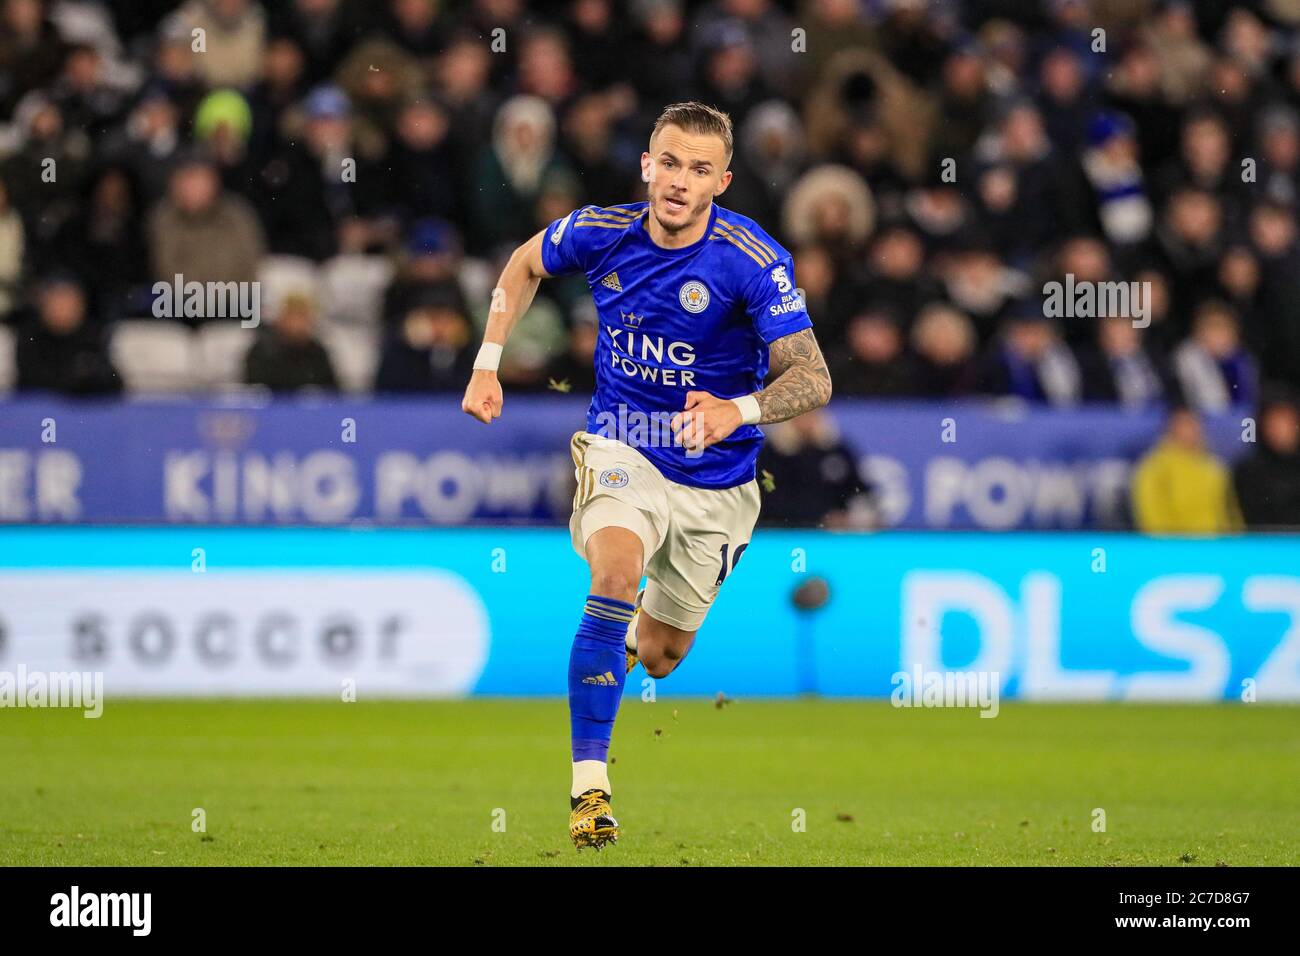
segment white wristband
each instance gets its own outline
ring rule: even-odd
[[[497,371],[503,350],[503,345],[487,342],[483,342],[473,364],[474,369]]]
[[[750,425],[758,423],[761,418],[761,409],[757,400],[753,394],[749,394],[731,400],[740,408],[742,416],[742,424]]]

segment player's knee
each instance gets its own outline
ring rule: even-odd
[[[591,594],[633,603],[640,581],[639,568],[629,565],[611,564],[593,568],[591,578]]]
[[[652,653],[642,653],[640,660],[648,675],[655,678],[667,677],[677,666],[685,654],[670,645],[655,649]]]
[[[667,677],[676,667],[680,659],[669,659],[666,654],[648,658],[642,657],[641,662],[648,676],[657,679]]]

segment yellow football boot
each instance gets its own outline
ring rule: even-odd
[[[599,850],[607,843],[617,842],[619,826],[611,811],[608,794],[599,789],[589,789],[576,798],[571,798],[570,835],[577,850],[590,846]]]

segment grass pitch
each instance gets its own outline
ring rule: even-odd
[[[916,864],[939,865],[1296,865],[1300,858],[1300,709],[1257,705],[1004,705],[994,720],[970,710],[894,709],[887,701],[741,700],[722,707],[697,699],[644,703],[631,694],[624,701],[613,745],[614,810],[624,830],[619,844],[577,854],[568,840],[568,722],[565,701],[488,699],[444,702],[208,701],[111,701],[98,721],[69,710],[0,710],[0,864],[57,865],[805,865]],[[205,813],[206,833],[191,826],[197,808]],[[1097,808],[1105,812],[1105,832],[1094,832]]]

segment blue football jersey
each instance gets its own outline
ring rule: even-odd
[[[672,443],[667,421],[684,408],[687,391],[702,390],[721,398],[736,398],[760,390],[768,368],[770,342],[812,326],[804,303],[796,288],[791,255],[750,219],[712,204],[704,237],[690,246],[669,250],[654,243],[646,230],[646,202],[608,207],[584,206],[550,225],[544,238],[542,260],[548,275],[584,273],[592,290],[600,325],[595,354],[596,387],[588,413],[587,430],[635,446],[670,480],[695,487],[728,488],[752,481],[763,432],[754,425],[741,425],[724,441],[694,454]]]

